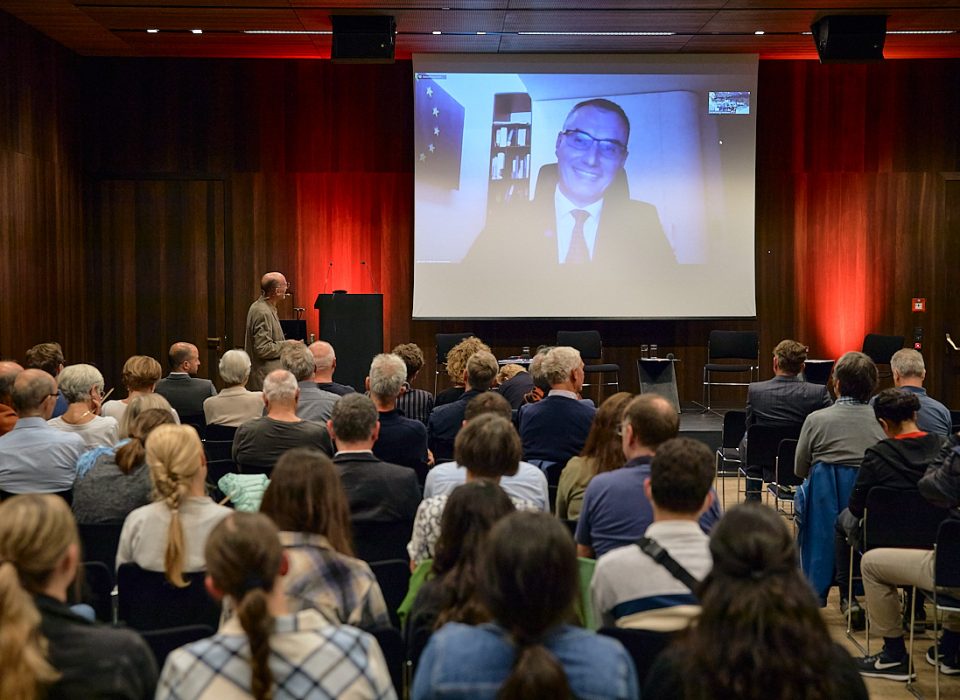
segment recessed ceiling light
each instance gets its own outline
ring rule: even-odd
[[[889,30],[885,33],[899,35],[937,35],[952,34],[956,33],[955,30]]]
[[[146,30],[147,32],[152,34],[159,33],[160,30],[155,28],[150,28]]]
[[[330,30],[243,30],[244,34],[284,35],[330,35],[334,32]]]
[[[443,32],[439,31],[436,30],[431,33],[434,35],[441,35],[442,33]]]
[[[478,35],[485,35],[488,33],[484,31],[479,31],[475,33]]]
[[[518,35],[551,36],[673,36],[677,32],[666,32],[638,31],[634,32],[626,31],[610,31],[606,32],[600,31],[595,32],[583,31],[579,32],[575,31],[529,31],[527,32],[518,32]]]
[[[755,35],[760,36],[764,35],[765,33],[766,32],[762,30],[758,30],[754,32]]]
[[[193,29],[192,28],[191,33],[196,34],[202,34],[204,30],[200,29]]]

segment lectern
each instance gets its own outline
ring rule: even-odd
[[[338,362],[334,381],[352,386],[358,391],[363,392],[365,380],[373,357],[383,351],[383,294],[351,294],[344,292],[336,292],[332,294],[321,294],[317,296],[314,307],[318,310],[320,338],[334,346]]]

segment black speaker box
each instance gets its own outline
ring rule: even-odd
[[[378,15],[332,15],[333,38],[331,58],[335,61],[346,62],[376,62],[385,63],[394,61],[396,26],[394,17]]]
[[[833,15],[822,17],[810,26],[821,63],[878,61],[883,59],[883,50],[886,32],[886,15]]]

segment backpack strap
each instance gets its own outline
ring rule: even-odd
[[[639,548],[652,559],[663,567],[678,580],[693,592],[697,586],[699,582],[681,565],[658,543],[653,539],[646,537],[642,537],[635,543]]]

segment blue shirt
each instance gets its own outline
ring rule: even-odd
[[[909,391],[917,395],[920,402],[920,406],[917,416],[918,427],[923,431],[935,434],[948,436],[952,434],[952,421],[949,409],[940,402],[927,395],[926,391],[923,387],[901,386],[901,390]]]
[[[590,482],[586,490],[576,533],[576,543],[592,547],[597,558],[613,549],[632,544],[642,537],[653,520],[652,504],[648,500],[644,491],[644,480],[649,477],[652,457],[646,456],[633,459],[620,469],[596,475]],[[710,508],[702,514],[699,520],[702,531],[709,533],[722,514],[716,492],[711,488],[714,498]]]
[[[422,655],[416,671],[411,697],[415,700],[426,698],[494,699],[511,671],[517,650],[504,629],[494,624],[486,624],[475,627],[457,623],[449,623],[433,634]],[[638,681],[632,660],[619,642],[576,627],[563,625],[546,634],[543,643],[562,665],[574,696],[581,699],[633,699],[639,697]]]
[[[77,434],[58,430],[49,426],[42,417],[20,417],[12,431],[0,437],[0,490],[15,494],[28,493],[53,493],[71,489],[74,481],[77,461],[86,448],[85,440]]]
[[[517,474],[513,476],[503,476],[498,484],[509,495],[535,504],[543,511],[548,511],[548,485],[546,474],[539,468],[526,462],[520,462]],[[447,462],[431,468],[427,474],[423,495],[424,499],[452,492],[456,488],[466,482],[466,469],[455,462]]]

